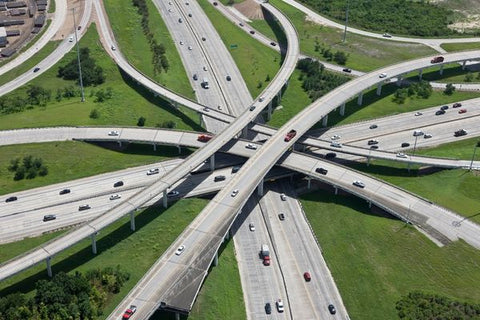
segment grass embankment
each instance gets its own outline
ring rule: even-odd
[[[343,44],[343,30],[340,30],[319,25],[307,20],[305,14],[280,0],[271,0],[270,3],[281,10],[291,20],[295,27],[299,36],[301,52],[324,61],[324,59],[320,53],[314,50],[317,43],[326,47],[330,47],[332,51],[343,51],[348,54],[348,58],[346,66],[353,69],[363,71],[370,71],[388,65],[411,59],[435,54],[436,52],[432,49],[423,45],[410,43],[403,43],[377,39],[361,36],[351,33],[347,33],[347,41]],[[268,27],[265,21],[254,20],[251,25],[260,31],[270,37],[274,37],[274,33]]]
[[[159,97],[154,97],[152,93],[135,83],[118,68],[104,51],[99,41],[95,25],[92,24],[87,32],[80,41],[80,47],[89,47],[90,55],[103,70],[106,78],[105,83],[96,87],[86,87],[85,92],[86,101],[82,103],[79,97],[64,99],[60,102],[54,101],[57,89],[76,85],[74,81],[67,81],[57,77],[58,67],[66,64],[73,59],[76,59],[76,51],[70,51],[59,63],[29,83],[35,85],[52,90],[52,99],[45,108],[38,107],[19,113],[4,115],[0,116],[0,128],[5,129],[28,127],[36,127],[70,125],[130,125],[135,126],[139,117],[142,116],[146,118],[146,126],[154,126],[169,120],[174,121],[179,129],[187,129],[202,130],[196,122],[199,118],[191,112],[191,118],[170,106],[168,102]],[[112,98],[102,103],[95,103],[93,94],[101,89],[105,89],[111,87],[114,94]],[[26,95],[26,85],[9,94],[12,95]],[[93,119],[88,116],[93,109],[97,109],[101,116],[97,119]]]
[[[480,292],[477,285],[480,280],[480,252],[461,241],[440,248],[411,226],[406,226],[403,222],[381,216],[371,212],[364,200],[351,197],[347,198],[321,192],[315,192],[301,197],[307,216],[322,247],[323,253],[341,294],[351,318],[360,320],[381,319],[398,319],[395,308],[395,303],[402,296],[413,290],[432,292],[471,302],[479,302]]]
[[[393,94],[399,88],[394,84],[390,84],[382,87],[382,95],[377,97],[375,88],[363,94],[363,106],[358,106],[356,97],[348,102],[346,105],[344,117],[340,116],[338,112],[330,112],[328,120],[329,126],[353,123],[358,121],[370,119],[407,112],[440,105],[479,97],[479,92],[462,92],[456,91],[450,96],[446,95],[441,91],[433,91],[432,95],[427,99],[415,98],[407,98],[404,104],[398,104],[393,101]],[[322,123],[318,122],[315,127],[320,128]]]
[[[441,44],[441,47],[445,50],[449,52],[463,51],[468,50],[479,50],[480,48],[480,42],[474,42],[472,43],[445,43]]]
[[[228,49],[241,73],[244,80],[252,96],[257,97],[265,88],[269,83],[265,81],[268,75],[272,80],[280,68],[282,60],[279,53],[271,49],[260,43],[241,30],[234,24],[228,20],[209,3],[205,0],[199,0],[198,3],[200,4],[214,26]],[[231,45],[238,45],[232,49]]]
[[[158,43],[164,45],[168,61],[170,66],[168,72],[164,72],[155,74],[153,70],[152,59],[152,53],[149,42],[143,32],[141,24],[142,17],[133,5],[131,0],[105,0],[104,3],[111,25],[120,49],[128,61],[139,70],[146,75],[160,84],[182,95],[195,100],[195,95],[189,81],[185,70],[173,40],[157,9],[150,0],[146,1],[149,14],[149,25],[150,29]]]
[[[434,66],[429,68],[424,71],[422,75],[422,79],[428,81],[432,81],[444,83],[460,83],[458,84],[467,83],[479,83],[480,81],[479,72],[477,71],[471,72],[468,67],[463,70],[461,65],[456,63],[454,64],[448,64],[444,65],[443,74],[440,74],[440,66]],[[406,75],[407,79],[414,81],[418,81],[418,76],[419,74],[417,70],[416,72],[411,72]],[[467,80],[467,76],[470,72],[471,76],[471,80],[469,81]]]
[[[9,193],[76,179],[136,166],[159,162],[168,158],[179,157],[178,149],[174,147],[158,146],[155,152],[151,145],[129,145],[125,150],[117,151],[107,149],[87,143],[69,141],[67,142],[56,142],[36,144],[4,146],[0,147],[0,194]],[[13,180],[14,173],[7,170],[11,160],[23,157],[27,155],[42,158],[49,171],[48,175],[42,177],[38,176],[33,179],[26,179],[17,181]],[[182,156],[188,155],[189,149],[182,149]]]

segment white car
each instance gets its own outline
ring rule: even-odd
[[[179,192],[175,190],[171,191],[167,193],[167,197],[174,197],[179,195]]]
[[[154,168],[156,169],[151,169],[147,171],[147,175],[151,175],[158,174],[159,172],[159,168]]]
[[[362,181],[356,180],[353,182],[353,185],[358,187],[363,188],[365,187],[365,185]]]
[[[420,112],[417,112],[413,115],[418,116],[420,116],[424,113]]]
[[[192,50],[192,46],[188,46],[188,50]]]
[[[111,195],[109,199],[112,200],[120,199],[122,197],[118,194],[114,194],[116,195]]]
[[[182,41],[179,42],[181,46],[182,45],[185,43]]]
[[[383,37],[389,38],[393,38],[391,37],[393,36],[387,33],[385,33],[384,32]]]
[[[249,230],[253,232],[254,230],[255,232],[255,227],[253,223],[250,223],[249,226]]]
[[[408,158],[406,157],[408,156],[403,153],[398,153],[397,152],[396,157],[403,158]]]
[[[206,66],[203,66],[203,70],[206,71],[208,70]]]
[[[332,142],[330,146],[332,147],[341,148],[342,146],[343,145],[337,142]]]
[[[336,134],[332,136],[331,139],[332,140],[337,140],[341,138],[341,136]]]
[[[284,305],[282,300],[280,299],[279,298],[277,302],[276,300],[276,304],[278,312],[280,313],[284,312]]]
[[[113,44],[111,47],[112,52],[113,51],[117,50],[116,49],[116,48]]]
[[[381,73],[379,76],[379,78],[386,78],[387,77],[387,73]]]
[[[282,201],[286,201],[286,195],[282,193],[281,195],[280,193],[280,197]]]
[[[70,36],[69,38],[69,42],[73,42],[73,36]]]
[[[234,197],[238,194],[239,190],[237,189],[236,189],[232,191],[231,196],[232,197]]]
[[[247,143],[245,147],[248,149],[256,150],[257,148],[257,146],[251,143]]]
[[[185,245],[182,245],[178,247],[175,253],[177,256],[182,254],[185,249]]]
[[[119,131],[109,131],[108,135],[111,136],[118,136],[119,135]]]

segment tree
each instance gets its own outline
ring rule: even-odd
[[[448,95],[452,95],[454,92],[456,88],[455,87],[453,84],[449,83],[448,85],[447,83],[445,90],[444,89],[444,94]]]
[[[89,115],[89,116],[91,119],[95,119],[99,118],[100,115],[97,109],[92,109]]]
[[[401,88],[403,89],[398,89],[395,91],[393,101],[399,104],[404,104],[406,99],[408,96],[408,89],[406,88]]]
[[[145,125],[146,119],[146,118],[142,116],[138,119],[137,124],[137,126],[143,127]]]
[[[347,55],[342,51],[337,51],[334,55],[333,61],[334,60],[336,62],[341,65],[345,65],[347,61]]]
[[[472,73],[470,72],[468,72],[465,76],[465,82],[472,82],[474,77]]]

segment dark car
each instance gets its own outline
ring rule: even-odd
[[[231,76],[227,75],[226,78],[227,81],[231,81]]]
[[[347,73],[351,73],[353,71],[349,68],[345,68],[343,69],[342,70],[342,71]]]
[[[231,172],[234,173],[238,172],[240,170],[241,166],[233,166]]]
[[[4,201],[7,202],[12,202],[17,200],[17,197],[16,196],[12,196],[8,198]]]
[[[77,210],[82,211],[86,210],[91,209],[90,205],[86,204],[84,205],[79,206],[79,209]]]
[[[56,216],[54,215],[45,215],[43,218],[43,220],[44,222],[54,220],[56,219]]]
[[[81,30],[81,26],[78,26],[77,30]]]
[[[332,152],[330,152],[325,155],[325,159],[334,159],[336,157],[336,153]]]
[[[328,173],[328,170],[320,167],[318,169],[317,167],[315,171],[318,173],[325,175]]]
[[[462,106],[462,104],[460,103],[455,103],[451,106],[454,108],[458,108]]]
[[[202,41],[206,41],[206,38],[204,37],[202,37]]]
[[[270,303],[266,303],[265,306],[265,310],[266,314],[271,314],[272,310],[271,305]]]
[[[405,142],[401,144],[401,147],[408,147],[411,145],[409,143]]]
[[[280,213],[278,216],[281,221],[285,220],[285,217],[284,213]]]
[[[213,2],[213,5],[216,6],[219,4],[217,2]]]
[[[35,73],[39,71],[40,69],[41,68],[37,67],[35,68],[34,68],[33,72]]]
[[[222,175],[219,175],[214,177],[214,182],[223,181],[226,179],[226,176]]]
[[[329,304],[328,307],[329,312],[333,315],[334,314],[336,314],[336,310],[333,304]]]
[[[447,105],[445,105],[441,107],[440,110],[445,110],[449,109],[449,106]]]
[[[62,195],[70,193],[72,191],[69,189],[64,189],[60,191],[59,194]]]
[[[371,144],[370,149],[377,149],[380,147],[377,145],[372,145]]]
[[[117,181],[119,182],[115,182],[113,186],[114,187],[120,187],[124,185],[124,182],[122,181]]]
[[[435,115],[442,115],[446,113],[446,111],[444,110],[439,110],[437,111],[436,111]]]
[[[455,137],[467,135],[468,132],[466,130],[462,129],[455,131],[454,135]]]
[[[311,276],[309,272],[305,272],[304,275],[303,275],[306,282],[310,282],[311,280]]]
[[[272,46],[276,46],[276,43],[274,42],[270,42],[270,43]]]
[[[378,144],[378,141],[374,139],[372,139],[368,141],[367,144],[370,145],[374,145]]]
[[[254,111],[256,107],[257,106],[253,105],[249,108],[250,111]]]
[[[378,128],[378,125],[374,124],[373,124],[371,125],[370,125],[369,129],[374,129]]]
[[[255,31],[253,30],[248,31],[251,33],[249,34],[255,34]]]

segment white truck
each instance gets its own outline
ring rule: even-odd
[[[270,264],[270,255],[269,248],[266,244],[262,244],[261,249],[261,255],[263,259],[263,263],[265,266],[269,266]]]
[[[204,77],[202,83],[203,88],[208,89],[209,87],[209,85],[208,78]]]

